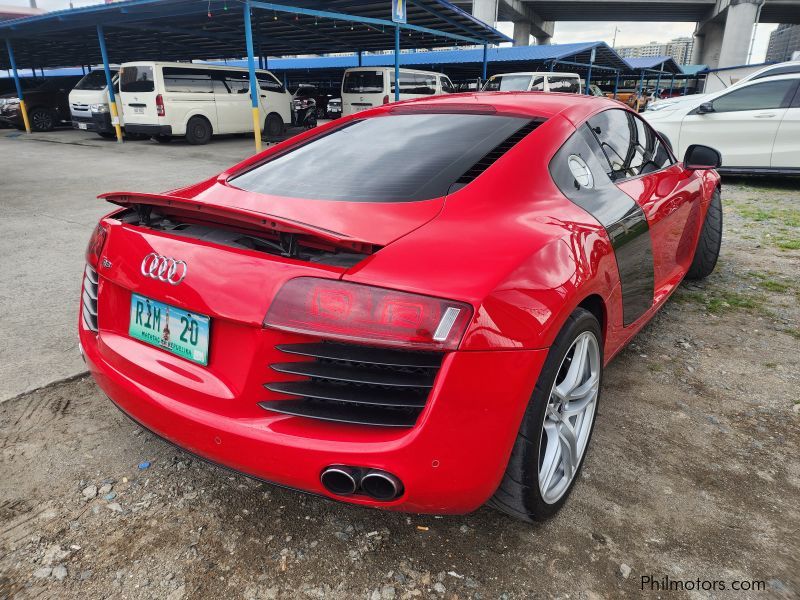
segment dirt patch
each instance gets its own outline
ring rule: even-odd
[[[715,597],[797,597],[800,586],[800,468],[796,459],[800,445],[800,328],[800,251],[791,247],[799,232],[791,214],[800,209],[800,194],[790,185],[746,181],[724,186],[725,238],[719,269],[705,282],[685,284],[657,317],[610,366],[606,375],[597,426],[581,481],[559,517],[541,526],[525,526],[487,508],[460,518],[396,514],[353,507],[269,486],[201,462],[138,428],[117,411],[88,377],[45,388],[0,404],[0,598],[67,597],[164,598],[405,598],[640,597],[642,578],[723,582],[727,590]],[[730,592],[733,581],[765,581],[766,591]],[[707,597],[706,591],[652,592],[649,597]]]

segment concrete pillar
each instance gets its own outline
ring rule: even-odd
[[[547,45],[551,44],[552,37],[554,30],[554,21],[543,21],[540,27],[540,31],[535,34],[537,45]]]
[[[736,66],[746,64],[753,28],[756,22],[760,6],[764,0],[731,0],[726,12],[726,18],[719,56],[718,67]]]
[[[530,45],[531,24],[530,21],[520,21],[514,22],[513,35],[513,46],[526,46]]]
[[[704,36],[700,34],[696,27],[693,40],[692,52],[689,58],[689,64],[702,64],[702,60],[701,60],[703,48],[704,40]]]
[[[472,5],[472,15],[482,21],[483,21],[493,27],[496,23],[498,11],[498,0],[473,0]]]
[[[716,22],[708,22],[702,26],[702,39],[701,49],[698,63],[707,65],[711,68],[716,68],[719,66],[720,56],[724,30],[724,24]],[[747,51],[747,47],[745,47],[745,54]]]

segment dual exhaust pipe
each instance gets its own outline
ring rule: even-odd
[[[395,476],[387,472],[375,469],[363,469],[352,467],[337,465],[328,467],[322,472],[320,480],[324,487],[330,492],[336,495],[347,496],[360,492],[377,501],[392,501],[403,494],[403,483]]]

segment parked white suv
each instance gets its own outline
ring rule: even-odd
[[[580,94],[582,90],[582,82],[580,76],[575,73],[545,72],[519,72],[494,75],[487,80],[481,91],[533,91],[556,92],[575,93]]]
[[[713,147],[722,154],[721,172],[760,173],[800,173],[800,82],[800,72],[764,77],[757,77],[713,93],[686,97],[682,100],[656,111],[645,111],[642,115],[672,146],[676,156],[682,156],[691,144],[701,144]]]
[[[248,69],[189,63],[136,62],[122,64],[120,71],[120,96],[124,114],[126,131],[130,133],[148,135],[159,141],[168,141],[174,136],[184,136],[190,144],[206,144],[212,135],[253,132],[253,120]],[[291,122],[291,96],[273,74],[259,69],[256,73],[259,86],[259,111],[262,130],[268,139],[276,139],[284,133],[286,125]]]

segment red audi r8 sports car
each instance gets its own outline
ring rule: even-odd
[[[307,131],[200,183],[159,195],[120,191],[100,196],[119,207],[100,221],[88,245],[79,320],[80,343],[87,365],[98,384],[120,409],[144,427],[198,456],[263,480],[362,505],[425,513],[466,513],[487,502],[525,521],[548,518],[564,503],[580,470],[593,429],[604,365],[647,323],[684,277],[703,278],[714,269],[721,241],[719,153],[702,145],[690,148],[682,163],[640,116],[611,100],[567,94],[495,93],[451,95],[383,106]]]

